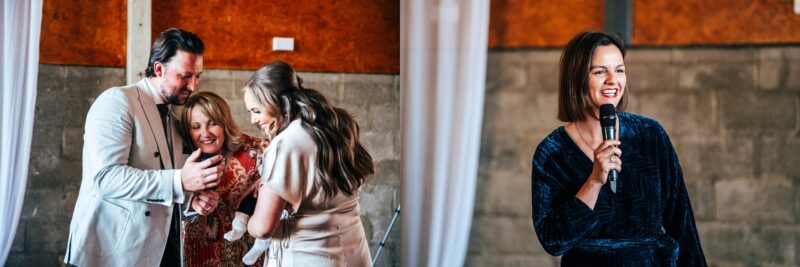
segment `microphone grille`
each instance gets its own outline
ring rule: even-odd
[[[604,104],[600,106],[600,122],[602,127],[610,127],[615,126],[617,117],[615,107],[611,104]]]

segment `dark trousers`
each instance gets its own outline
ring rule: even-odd
[[[180,225],[180,210],[179,205],[173,205],[173,212],[171,220],[169,234],[163,257],[162,258],[160,266],[165,267],[177,267],[181,266],[181,248],[180,244],[181,240]]]
[[[254,212],[255,207],[257,202],[257,199],[252,195],[254,194],[247,194],[247,196],[243,199],[238,208],[237,211],[241,212],[248,215],[252,215]]]

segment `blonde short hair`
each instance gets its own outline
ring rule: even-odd
[[[191,113],[194,108],[198,108],[209,118],[222,126],[225,134],[225,138],[222,149],[224,153],[235,151],[239,149],[243,143],[243,134],[241,130],[234,121],[229,106],[223,98],[211,92],[204,91],[191,95],[185,104],[181,113],[182,126],[184,135],[190,142],[194,151],[194,145],[189,134],[189,130],[191,127]]]

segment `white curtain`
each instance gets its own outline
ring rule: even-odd
[[[489,7],[489,0],[401,0],[401,53],[402,175],[403,179],[402,220],[402,265],[407,266],[463,266],[468,243],[472,218],[479,155],[485,84]]]
[[[2,37],[0,45],[0,83],[2,90],[0,97],[0,257],[0,263],[5,263],[15,235],[22,206],[27,178],[37,87],[36,89],[39,57],[39,45],[42,11],[42,0],[20,1],[3,1],[0,11],[0,33]]]

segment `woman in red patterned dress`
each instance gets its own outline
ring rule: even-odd
[[[181,114],[185,134],[192,142],[193,150],[200,148],[204,154],[221,154],[226,157],[221,163],[227,165],[215,191],[219,194],[219,205],[209,216],[198,216],[190,221],[184,221],[184,266],[241,266],[243,257],[253,243],[253,239],[249,237],[230,242],[223,238],[223,234],[231,230],[234,217],[240,202],[245,196],[253,191],[253,185],[258,183],[260,178],[257,168],[257,157],[267,144],[258,139],[243,134],[234,122],[228,104],[216,94],[208,92],[199,92],[188,99]],[[254,266],[262,266],[262,260],[257,260]]]

